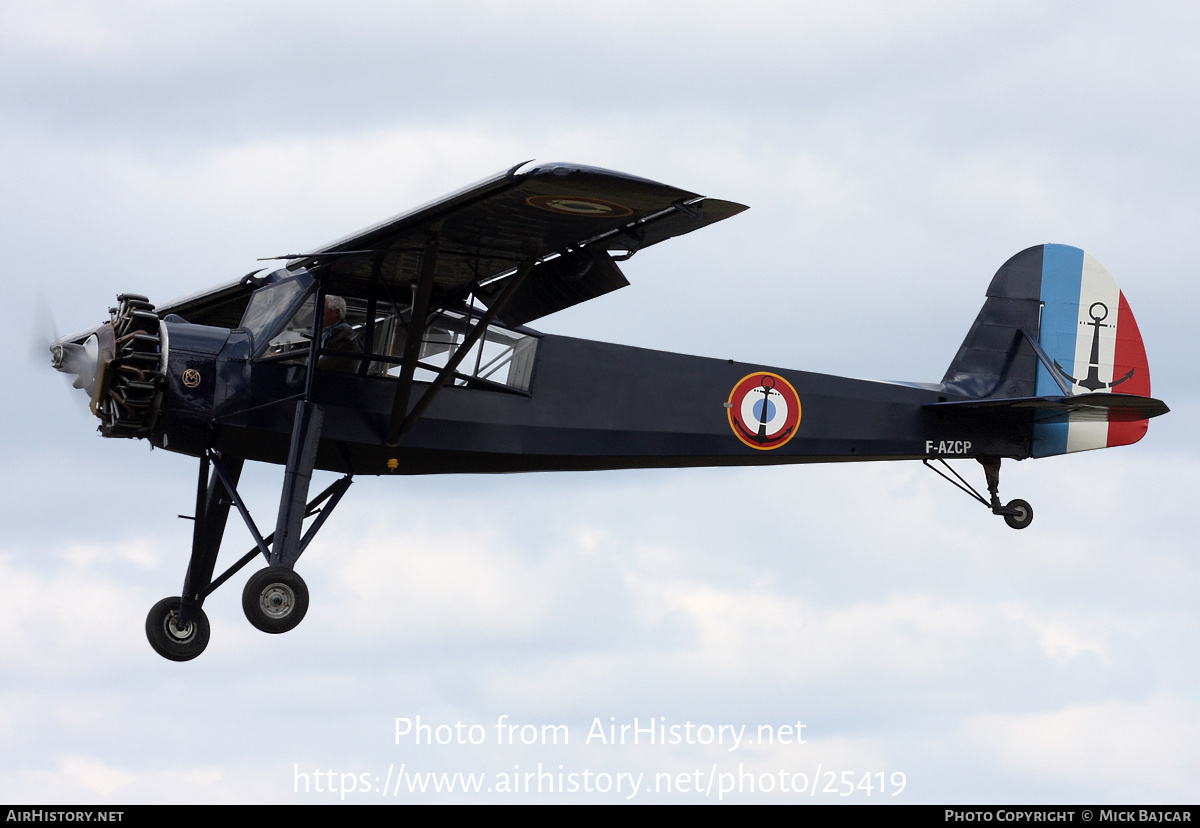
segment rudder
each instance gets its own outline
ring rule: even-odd
[[[1051,244],[1028,248],[1009,259],[997,272],[989,287],[985,304],[945,375],[943,385],[949,390],[981,399],[1063,396],[1063,384],[1071,394],[1113,393],[1150,397],[1149,369],[1141,336],[1128,303],[1111,274],[1094,257],[1077,248]],[[1105,422],[1073,415],[1056,422],[1034,422],[1032,456],[1043,456],[1134,443],[1146,433],[1148,421]],[[1051,363],[1048,369],[1021,331],[1035,337]]]

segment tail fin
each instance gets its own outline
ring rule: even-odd
[[[1112,393],[1150,397],[1150,376],[1142,339],[1129,305],[1110,273],[1094,257],[1077,248],[1061,245],[1042,245],[1025,250],[1008,260],[993,277],[984,306],[942,381],[947,389],[982,399],[1057,397],[1067,394]],[[1043,456],[1134,443],[1147,432],[1147,420],[1097,422],[1094,416],[1063,414],[1046,420],[1034,417],[1032,455]],[[1039,343],[1042,358],[1026,337],[1026,333]]]

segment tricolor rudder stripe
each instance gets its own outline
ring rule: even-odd
[[[1040,294],[1042,309],[1038,338],[1059,378],[1069,385],[1073,394],[1115,392],[1150,397],[1150,380],[1142,338],[1128,303],[1111,274],[1094,257],[1077,248],[1061,245],[1043,246]],[[1071,415],[1066,422],[1034,424],[1033,456],[1045,456],[1133,443],[1145,435],[1148,421],[1118,422],[1095,422]],[[1039,396],[1061,395],[1059,384],[1045,365],[1038,365],[1035,393]]]

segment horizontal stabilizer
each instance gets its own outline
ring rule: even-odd
[[[986,415],[998,419],[1043,423],[1070,422],[1137,422],[1168,413],[1169,409],[1161,400],[1135,395],[1112,393],[1088,393],[1071,396],[1048,396],[982,400],[953,401],[930,404],[924,408],[952,413]]]

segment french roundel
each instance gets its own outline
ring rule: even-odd
[[[785,444],[794,436],[801,417],[801,405],[795,389],[781,376],[767,372],[758,372],[745,377],[736,384],[730,396],[727,409],[731,428],[738,439],[750,447],[761,450],[775,449]]]
[[[526,198],[526,203],[538,208],[552,212],[575,216],[594,217],[621,217],[631,215],[633,211],[624,205],[614,202],[592,197],[577,196],[537,195]]]

